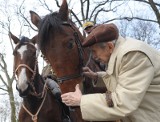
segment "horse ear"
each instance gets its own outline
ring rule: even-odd
[[[34,36],[31,40],[32,43],[35,44],[37,43],[38,39],[38,35]]]
[[[31,22],[38,28],[39,23],[41,19],[39,15],[33,11],[30,11],[31,18]]]
[[[68,14],[69,14],[67,1],[65,0],[63,0],[63,2],[59,10],[59,13],[60,17],[63,21],[67,21],[68,19]]]
[[[14,42],[16,44],[20,41],[17,37],[10,32],[9,32],[8,36],[9,34],[9,38],[11,38]]]

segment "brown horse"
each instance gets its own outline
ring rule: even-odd
[[[57,97],[53,95],[47,86],[48,77],[44,83],[44,80],[39,73],[38,69],[37,54],[37,50],[34,44],[35,44],[36,37],[29,39],[26,37],[24,37],[20,40],[15,36],[11,33],[10,32],[10,36],[16,45],[16,46],[13,53],[14,57],[14,72],[17,77],[17,83],[16,87],[19,92],[19,94],[23,99],[22,107],[21,108],[19,114],[19,122],[69,122],[68,116],[69,114],[68,106],[67,108]]]
[[[84,93],[92,93],[99,92],[103,93],[107,90],[106,89],[105,87],[101,88],[102,87],[94,87],[93,84],[92,79],[87,78],[83,79],[85,78],[82,75],[82,67],[89,63],[89,65],[88,66],[96,68],[97,66],[90,56],[89,50],[84,50],[81,45],[82,41],[83,41],[83,37],[76,26],[75,25],[68,17],[68,6],[66,0],[63,0],[63,2],[59,10],[59,12],[55,12],[47,15],[42,19],[40,17],[36,12],[30,11],[31,15],[31,20],[34,25],[39,29],[38,36],[38,45],[42,53],[51,65],[53,70],[56,74],[58,82],[62,91],[62,93],[71,92],[75,90],[75,89],[76,84],[82,84]],[[79,107],[75,107],[70,109],[70,112],[72,117],[72,121],[75,122],[84,122],[81,115],[80,109]]]

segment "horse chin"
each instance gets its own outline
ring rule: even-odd
[[[17,90],[19,91],[19,96],[23,98],[26,98],[29,94],[30,90],[29,85],[26,90],[22,92],[21,90]]]

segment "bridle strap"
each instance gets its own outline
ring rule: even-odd
[[[64,83],[62,82],[64,81],[77,78],[83,76],[80,74],[71,74],[73,75],[69,75],[57,78],[56,80],[60,83]]]
[[[66,75],[66,76],[57,77],[57,79],[56,80],[61,83],[63,83],[65,81],[77,78],[82,76],[81,69],[83,67],[88,65],[91,59],[91,54],[92,56],[91,52],[89,58],[86,64],[84,64],[84,49],[82,47],[81,41],[77,32],[75,29],[74,24],[73,26],[70,22],[66,21],[63,21],[62,25],[72,27],[70,28],[74,31],[73,35],[74,33],[75,40],[76,46],[77,44],[79,59],[79,65],[80,69],[79,73],[75,74]],[[45,59],[47,63],[49,61],[47,60],[46,59],[43,55],[44,61]]]
[[[17,72],[20,67],[25,67],[26,68],[33,73],[35,72],[27,65],[25,64],[19,64],[15,71],[15,74]]]
[[[28,65],[24,64],[19,64],[15,71],[14,70],[14,74],[17,72],[20,67],[24,67],[28,69],[28,70],[34,74],[32,75],[31,80],[33,81],[36,74],[36,72],[38,62],[36,58],[35,63],[34,70],[31,69]]]
[[[45,95],[42,102],[41,103],[36,113],[36,114],[33,115],[25,106],[23,103],[22,106],[27,113],[32,117],[33,122],[37,122],[38,118],[39,117],[37,117],[43,105],[46,98],[47,92],[47,90],[44,91],[46,91],[45,94]]]
[[[83,57],[84,51],[82,47],[81,41],[79,37],[77,32],[71,23],[67,21],[65,21],[61,24],[64,25],[71,27],[71,28],[74,32],[75,42],[77,46],[78,50],[79,58],[79,66],[81,69],[84,65],[84,57],[83,59],[84,55]],[[80,73],[68,75],[60,77],[57,77],[57,81],[61,83],[65,82],[63,81],[74,79],[82,76],[81,73],[81,71],[78,72]]]

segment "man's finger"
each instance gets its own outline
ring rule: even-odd
[[[76,84],[75,89],[79,88],[79,84]]]
[[[89,68],[87,67],[83,67],[82,70],[85,71],[89,71]]]

